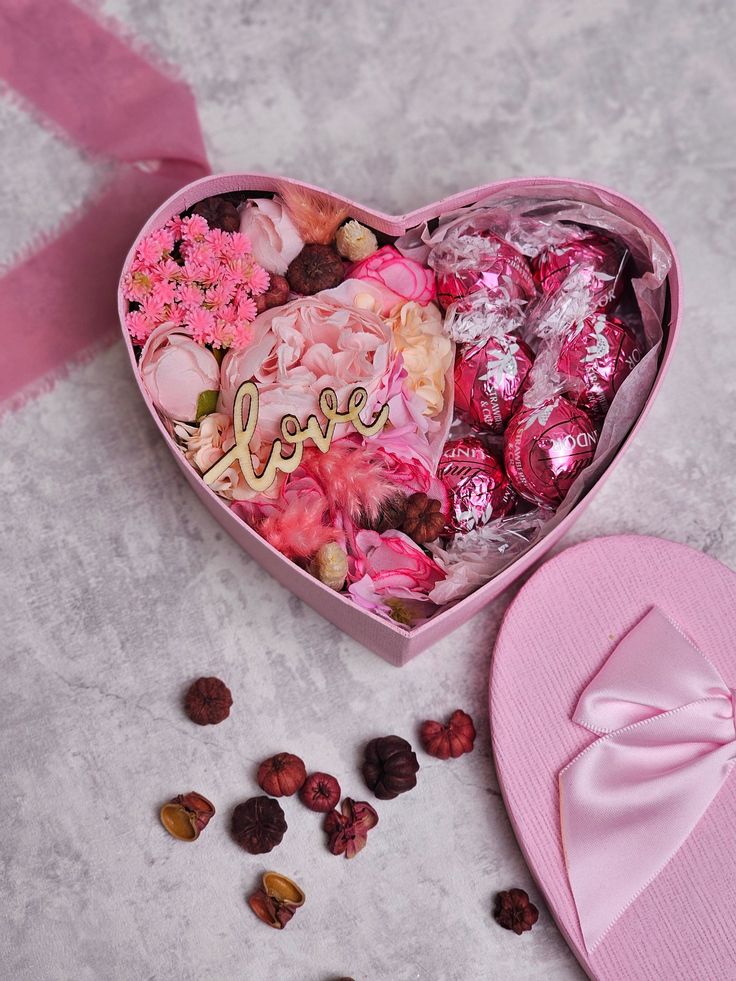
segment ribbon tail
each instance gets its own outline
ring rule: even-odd
[[[600,738],[573,760],[559,775],[561,831],[568,876],[586,949],[591,952],[615,923],[662,870],[686,840],[722,786],[736,751],[733,711],[731,697],[716,697],[701,700]]]

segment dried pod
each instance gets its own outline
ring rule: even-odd
[[[391,799],[413,788],[417,782],[416,774],[420,768],[415,754],[407,741],[395,734],[374,739],[366,747],[363,768],[363,775],[367,785],[381,801]]]
[[[309,775],[300,790],[299,794],[301,802],[311,810],[324,813],[336,807],[339,802],[341,794],[341,789],[336,777],[318,771]]]
[[[539,916],[537,908],[530,901],[527,893],[523,890],[515,888],[507,891],[502,891],[498,893],[495,900],[494,917],[497,923],[505,929],[511,930],[518,935],[530,930],[537,921]]]
[[[371,230],[352,218],[338,229],[335,238],[335,242],[338,252],[350,262],[359,262],[376,252],[378,248],[377,238]]]
[[[191,720],[199,725],[218,724],[228,717],[233,703],[232,695],[228,687],[219,679],[215,677],[201,677],[194,682],[187,691],[184,701],[184,706],[186,713]]]
[[[446,725],[433,721],[425,721],[420,728],[420,736],[423,747],[427,753],[439,759],[445,760],[451,757],[455,758],[472,751],[476,735],[476,731],[471,716],[458,708],[450,717]]]
[[[336,542],[328,542],[320,547],[310,565],[309,570],[311,574],[333,590],[340,591],[344,586],[348,572],[348,560],[346,551]]]
[[[211,818],[215,813],[215,806],[202,795],[195,792],[190,792],[183,795],[179,795],[162,806],[160,810],[160,819],[167,832],[179,840],[190,841],[196,840]]]
[[[439,500],[429,498],[427,494],[419,492],[411,495],[406,501],[403,522],[400,529],[418,544],[422,545],[436,540],[442,532],[446,523],[446,517],[442,511],[442,506]]]
[[[251,854],[268,853],[281,842],[287,829],[287,825],[282,808],[276,800],[265,796],[259,796],[247,800],[236,806],[232,815],[231,830],[232,837],[243,848]]]
[[[368,833],[379,821],[378,815],[372,806],[366,802],[358,802],[346,797],[342,804],[341,811],[334,810],[326,815],[323,827],[329,837],[328,847],[333,855],[344,855],[348,860],[354,857],[366,846]]]
[[[309,295],[338,286],[343,281],[344,275],[343,262],[335,250],[327,245],[311,244],[305,246],[288,267],[286,277],[290,287],[295,293]]]
[[[235,204],[223,197],[213,196],[198,203],[192,208],[193,213],[205,218],[210,228],[217,228],[229,232],[239,231],[241,222],[239,211]]]
[[[262,790],[274,797],[291,796],[300,789],[306,778],[306,769],[304,763],[299,757],[289,753],[279,753],[261,763],[257,775],[257,781]]]
[[[270,276],[270,284],[268,290],[254,298],[256,309],[259,314],[270,308],[282,305],[287,302],[289,295],[289,284],[285,277],[272,273]]]
[[[255,891],[248,899],[249,906],[261,920],[276,929],[282,929],[294,915],[295,911],[305,903],[305,894],[297,884],[287,877],[275,872],[265,872],[262,878],[262,887]]]

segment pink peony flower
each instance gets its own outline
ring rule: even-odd
[[[219,387],[219,365],[212,352],[200,346],[193,338],[182,332],[182,328],[174,324],[166,323],[159,326],[151,333],[142,350],[139,366],[141,379],[155,406],[170,420],[190,421],[195,419],[199,395],[205,391],[217,391]]]
[[[354,553],[349,559],[349,592],[356,603],[363,608],[386,615],[391,614],[391,600],[426,601],[428,594],[435,585],[446,576],[442,568],[405,534],[397,530],[387,531],[381,534],[370,529],[357,532],[353,545]]]
[[[370,400],[362,415],[367,421],[376,404],[375,395],[399,356],[393,347],[391,327],[374,313],[340,304],[326,294],[300,298],[260,314],[252,324],[253,338],[248,348],[227,352],[222,364],[219,410],[231,415],[236,391],[242,382],[253,379],[258,385],[260,400],[259,421],[256,436],[270,444],[279,433],[281,418],[291,412],[304,424],[311,413],[321,419],[318,404],[319,393],[329,386],[336,391],[339,408],[344,409],[351,391],[357,386],[365,387]],[[335,438],[346,435],[347,426],[337,427]]]
[[[252,252],[257,262],[270,273],[284,275],[290,263],[300,252],[304,244],[289,214],[280,198],[276,196],[272,199],[248,199],[241,209],[241,231],[247,234],[252,244]]]
[[[434,299],[436,293],[434,272],[411,259],[403,257],[394,246],[386,245],[364,260],[350,267],[348,277],[366,281],[379,288],[383,295],[383,304],[380,313],[387,316],[399,303],[411,300],[423,305]]]

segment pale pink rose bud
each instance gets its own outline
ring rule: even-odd
[[[170,323],[165,323],[156,328],[151,334],[142,350],[139,366],[141,379],[155,406],[169,419],[180,421],[192,421],[196,419],[199,397],[204,392],[219,392],[220,372],[218,361],[209,349],[198,344],[189,336],[181,331],[181,327]]]
[[[280,198],[276,196],[272,199],[248,199],[241,208],[241,232],[250,239],[253,255],[258,263],[271,273],[284,276],[290,263],[302,250],[304,244],[289,214]]]

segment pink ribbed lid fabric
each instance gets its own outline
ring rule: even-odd
[[[507,808],[522,851],[561,931],[589,976],[600,981],[660,981],[665,978],[704,981],[736,977],[736,948],[733,911],[736,907],[736,864],[731,838],[736,822],[736,777],[730,776],[684,845],[620,918],[590,955],[585,950],[565,867],[560,834],[558,772],[595,739],[595,735],[571,721],[579,696],[621,639],[655,605],[676,620],[711,661],[728,685],[736,688],[736,574],[716,560],[686,546],[650,537],[619,536],[592,540],[565,551],[536,571],[508,609],[495,645],[490,684],[490,715],[497,772]]]

